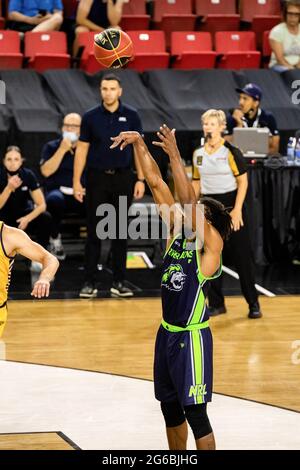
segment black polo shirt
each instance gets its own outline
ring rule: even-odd
[[[119,147],[114,149],[110,149],[112,142],[110,138],[116,136],[121,132],[126,131],[136,131],[142,134],[142,127],[140,117],[135,109],[120,102],[119,108],[112,113],[105,109],[102,104],[86,112],[82,117],[80,141],[91,143],[90,144],[87,160],[87,168],[102,170],[120,168],[128,168],[133,166],[133,150],[131,145],[127,146],[122,152]]]
[[[74,159],[75,151],[69,151],[65,153],[65,154],[56,172],[49,176],[44,178],[44,185],[47,191],[58,189],[62,186],[72,188],[73,184],[73,175]],[[53,140],[45,144],[42,150],[40,165],[41,166],[55,154],[61,143],[62,139]],[[84,174],[81,179],[81,183],[84,184]]]
[[[15,191],[11,193],[6,203],[0,211],[1,217],[2,218],[16,219],[24,215],[27,210],[33,208],[33,201],[30,192],[34,191],[40,187],[40,185],[36,177],[33,172],[29,169],[22,167],[19,170],[18,175],[22,181],[22,185],[15,190]],[[5,168],[1,166],[0,171],[0,192],[2,193],[6,186],[8,181],[7,172]]]
[[[276,120],[272,113],[259,108],[257,114],[254,118],[250,119],[246,116],[243,117],[244,127],[255,127],[259,128],[266,127],[269,129],[271,136],[275,136],[279,135],[279,132]],[[233,135],[233,130],[237,125],[236,121],[230,113],[227,117],[227,128],[226,135]]]

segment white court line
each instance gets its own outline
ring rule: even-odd
[[[255,284],[255,286],[256,290],[269,297],[274,297],[277,295],[257,284]],[[223,265],[223,271],[230,275],[236,279],[239,279],[239,275],[234,271],[227,267]]]

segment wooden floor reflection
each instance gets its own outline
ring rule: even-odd
[[[9,318],[0,349],[0,353],[8,360],[51,365],[110,373],[151,380],[155,334],[160,322],[161,314],[160,299],[100,300],[90,301],[79,300],[15,301],[9,302]],[[211,325],[214,337],[214,391],[220,393],[252,400],[300,411],[300,296],[284,296],[271,299],[260,298],[264,317],[258,320],[248,320],[247,315],[247,306],[242,298],[231,297],[226,300],[228,313],[211,319]]]

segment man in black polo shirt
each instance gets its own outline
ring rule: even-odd
[[[262,95],[262,91],[258,85],[250,83],[241,88],[237,88],[236,91],[240,94],[239,101],[239,108],[233,110],[233,112],[227,116],[227,125],[226,140],[231,142],[232,138],[233,130],[236,127],[254,127],[259,128],[266,127],[270,130],[269,147],[269,154],[275,154],[279,152],[279,147],[280,139],[279,132],[275,118],[273,114],[262,109],[260,106]]]
[[[41,172],[45,179],[44,184],[47,208],[52,216],[52,227],[50,241],[50,252],[55,255],[58,259],[62,260],[66,257],[62,244],[60,231],[62,219],[66,213],[74,212],[83,218],[85,215],[84,206],[74,199],[73,194],[73,178],[74,156],[80,132],[81,116],[76,113],[69,113],[63,118],[62,134],[61,138],[46,143],[42,150],[40,165]],[[83,177],[81,182],[83,183]]]
[[[119,230],[119,196],[126,196],[128,210],[133,196],[137,199],[143,197],[145,188],[143,176],[140,167],[136,164],[138,176],[137,182],[133,170],[133,164],[134,156],[132,147],[128,146],[123,152],[119,148],[109,149],[112,143],[111,136],[115,136],[124,131],[133,131],[142,132],[141,121],[135,109],[123,104],[120,100],[122,93],[120,78],[112,74],[103,77],[100,84],[100,91],[102,103],[84,114],[82,119],[81,132],[75,155],[73,184],[74,196],[78,201],[83,202],[84,190],[80,182],[81,176],[85,166],[87,170],[86,179],[86,202],[88,235],[85,256],[86,261],[85,270],[85,282],[80,292],[80,297],[88,298],[97,296],[96,280],[97,266],[100,254],[100,241],[96,233],[96,227],[101,218],[95,214],[97,209],[101,204],[112,204],[116,211],[116,238],[112,240],[112,258],[113,284],[111,288],[111,293],[121,297],[131,297],[133,293],[124,283],[126,268],[127,246],[127,239],[118,238]]]

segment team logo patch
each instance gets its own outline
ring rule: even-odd
[[[198,166],[201,166],[203,161],[203,156],[197,156],[197,158],[196,162]]]
[[[185,274],[184,274],[182,266],[179,264],[171,264],[165,271],[162,277],[162,283],[161,285],[172,291],[181,291],[183,288],[187,275]]]

